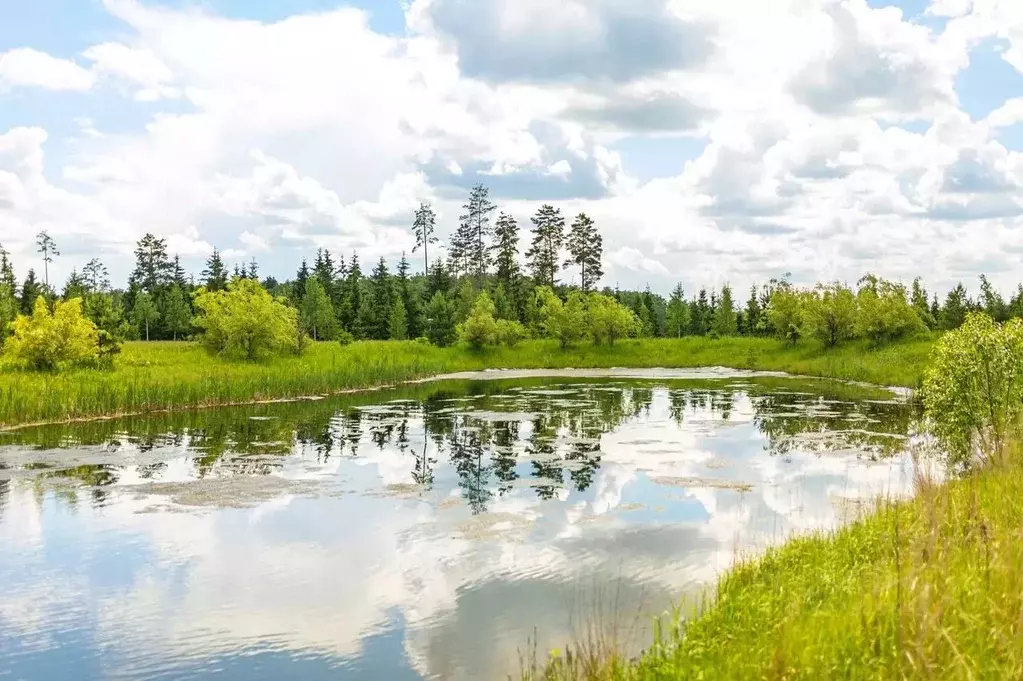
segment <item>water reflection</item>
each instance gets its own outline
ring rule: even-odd
[[[555,645],[568,633],[569,621],[613,584],[615,602],[631,613],[658,613],[692,585],[711,581],[741,551],[784,539],[789,533],[837,524],[857,499],[910,490],[910,465],[902,451],[915,414],[909,406],[873,392],[821,383],[740,379],[706,382],[548,380],[454,382],[358,397],[32,429],[0,434],[0,578],[9,590],[0,603],[0,668],[28,678],[190,678],[216,668],[227,678],[503,678],[516,667],[517,650],[538,627],[542,645]]]

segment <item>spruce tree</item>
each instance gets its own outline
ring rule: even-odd
[[[359,321],[363,305],[363,279],[358,254],[353,253],[341,293],[341,304],[338,313],[342,326],[357,338],[366,338],[365,329],[360,327]]]
[[[16,293],[18,286],[12,264],[9,259],[9,253],[0,244],[0,285],[6,286],[9,291]]]
[[[424,274],[429,275],[429,259],[428,250],[430,244],[437,243],[438,239],[434,234],[436,223],[436,215],[432,207],[426,203],[421,203],[420,207],[416,211],[412,230],[416,238],[416,244],[412,252],[416,252],[419,248],[423,248],[424,266]]]
[[[580,213],[573,222],[567,238],[567,248],[571,257],[563,263],[566,268],[574,264],[580,267],[581,288],[584,293],[593,291],[603,274],[601,261],[602,257],[602,237],[597,230],[594,222],[584,213]]]
[[[396,273],[395,282],[395,295],[401,299],[405,312],[406,338],[418,338],[421,334],[420,318],[421,312],[421,306],[418,296],[418,290],[409,277],[410,265],[403,251]]]
[[[296,306],[300,305],[305,298],[307,286],[310,276],[310,271],[306,260],[304,257],[296,274],[295,281],[293,282],[292,291],[293,302]]]
[[[161,288],[170,284],[173,278],[174,268],[167,252],[166,240],[156,238],[152,233],[147,233],[137,244],[135,252],[136,263],[135,268],[129,279],[129,285],[134,284],[138,289],[155,296]]]
[[[228,273],[218,249],[214,249],[212,253],[207,260],[204,269],[201,274],[201,280],[204,287],[209,291],[225,291],[228,280]]]
[[[518,259],[519,249],[519,229],[516,219],[502,212],[495,223],[494,236],[494,244],[491,249],[495,252],[496,277],[498,281],[508,287],[512,285],[520,274]]]
[[[762,309],[756,285],[752,285],[750,291],[750,296],[746,303],[745,312],[743,319],[744,322],[743,329],[746,334],[752,336],[760,334],[760,324],[762,313]]]
[[[971,306],[971,302],[968,298],[966,290],[960,282],[956,287],[947,294],[946,300],[940,314],[940,325],[943,330],[953,330],[959,328],[965,322],[965,317]]]
[[[424,315],[424,322],[426,334],[430,341],[434,344],[442,347],[450,345],[454,342],[456,334],[456,325],[452,308],[445,295],[440,292],[436,292],[426,307]]]
[[[688,306],[684,297],[684,290],[680,282],[673,291],[667,309],[666,320],[668,336],[679,338],[688,333],[689,321],[689,313]]]
[[[538,285],[545,285],[553,287],[555,283],[555,275],[558,269],[559,255],[564,239],[565,221],[559,210],[548,204],[544,204],[531,220],[534,226],[531,247],[526,253],[533,276]]]
[[[33,311],[36,299],[43,294],[43,286],[38,282],[34,269],[30,268],[21,287],[21,293],[19,298],[20,310],[22,314],[31,315]]]
[[[371,328],[368,333],[371,338],[384,341],[390,336],[390,315],[393,304],[390,276],[384,259],[382,256],[373,271],[370,283],[371,287],[371,299],[369,307],[371,308]]]
[[[408,329],[406,308],[401,296],[395,296],[394,301],[389,318],[389,336],[391,340],[406,340],[408,337]]]
[[[314,263],[313,272],[320,283],[324,292],[329,294],[333,290],[334,286],[335,266],[329,250],[323,249],[318,249]]]

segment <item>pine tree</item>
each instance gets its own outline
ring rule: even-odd
[[[495,253],[496,276],[498,281],[508,286],[512,285],[520,274],[518,259],[519,249],[519,229],[516,219],[502,212],[496,222],[494,232],[494,244],[491,248]]]
[[[489,199],[489,189],[482,184],[478,184],[471,189],[468,203],[463,206],[465,212],[460,217],[460,223],[457,234],[457,240],[464,274],[473,275],[477,278],[477,284],[481,289],[490,263],[490,255],[486,242],[491,233],[490,216],[497,208]]]
[[[592,291],[603,274],[601,263],[602,255],[602,237],[597,230],[594,222],[584,213],[580,213],[573,222],[567,240],[567,247],[571,257],[563,263],[566,268],[574,264],[580,267],[581,288],[584,293]]]
[[[357,252],[353,253],[348,270],[347,276],[342,287],[341,296],[341,304],[338,310],[338,316],[343,327],[358,338],[366,338],[365,329],[360,327],[359,321],[363,305],[363,298],[362,294],[363,278]]]
[[[215,248],[207,260],[204,269],[201,274],[203,285],[209,291],[225,291],[228,280],[228,273],[219,251]]]
[[[946,300],[940,314],[940,325],[943,330],[953,330],[959,328],[965,320],[965,316],[971,305],[966,290],[960,282],[956,287],[947,294]]]
[[[743,316],[743,329],[746,334],[752,336],[760,333],[760,324],[762,313],[762,308],[760,302],[756,285],[752,285],[750,291],[750,296],[746,303],[745,312]]]
[[[443,293],[436,292],[427,306],[424,314],[426,335],[433,344],[443,347],[450,345],[454,342],[456,334],[456,327],[452,307]]]
[[[548,204],[544,204],[531,220],[534,226],[531,247],[526,253],[534,279],[538,285],[554,286],[561,248],[563,243],[565,222],[559,210]]]
[[[167,254],[166,239],[157,239],[152,233],[147,233],[138,243],[135,251],[136,265],[134,270],[129,279],[129,285],[133,284],[138,288],[154,296],[163,287],[169,284],[173,276],[173,265]]]
[[[31,315],[33,311],[36,299],[43,294],[44,289],[37,279],[34,269],[30,268],[22,285],[21,292],[19,300],[21,313],[27,315]]]
[[[178,336],[186,334],[190,327],[192,314],[183,290],[179,284],[175,283],[164,293],[162,304],[162,317],[166,328],[172,335],[173,340],[177,340]]]
[[[390,334],[390,314],[393,303],[390,277],[385,261],[382,256],[373,271],[370,283],[371,287],[371,297],[370,306],[372,313],[372,328],[370,332],[370,337],[379,340],[386,340]]]
[[[38,232],[36,239],[37,251],[43,255],[44,267],[44,283],[47,289],[49,289],[48,270],[48,266],[53,260],[54,256],[61,255],[55,243],[46,230]]]
[[[93,258],[84,266],[82,275],[84,283],[88,291],[92,293],[104,293],[110,291],[110,282],[108,273],[106,268],[99,259]]]
[[[686,334],[689,328],[689,312],[687,304],[684,297],[684,290],[680,282],[675,288],[672,293],[667,309],[666,319],[668,336],[679,338]]]
[[[712,327],[713,332],[720,336],[732,336],[736,335],[738,329],[737,324],[737,320],[731,288],[727,284],[722,287],[721,295],[717,302],[716,308],[714,312]]]
[[[332,339],[336,335],[337,327],[337,322],[334,309],[318,276],[308,280],[300,311],[300,318],[303,329],[312,336],[314,340]]]
[[[293,301],[296,305],[300,305],[305,298],[308,281],[310,277],[310,271],[306,260],[304,257],[296,274],[295,280],[292,287],[292,292]]]
[[[396,296],[390,313],[389,324],[389,336],[391,340],[406,340],[408,336],[408,329],[406,308],[401,297]]]
[[[430,244],[437,243],[438,239],[434,234],[436,222],[436,214],[430,205],[426,203],[421,203],[420,207],[416,210],[414,222],[412,230],[416,238],[416,244],[412,252],[416,252],[419,248],[423,248],[424,260],[424,274],[429,276],[429,261],[428,250]]]
[[[9,259],[9,252],[0,245],[0,286],[6,286],[9,291],[16,293],[18,287],[13,267]]]

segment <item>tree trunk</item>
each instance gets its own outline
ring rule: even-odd
[[[146,321],[146,339],[147,343],[150,339],[149,326],[148,318]]]

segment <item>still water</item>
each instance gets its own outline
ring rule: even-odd
[[[0,679],[308,679],[506,679],[533,638],[543,648],[560,644],[590,621],[616,628],[625,643],[642,647],[652,618],[716,578],[737,557],[792,535],[841,523],[879,494],[904,495],[912,489],[912,465],[905,450],[915,411],[888,393],[823,382],[704,372],[655,377],[545,377],[510,380],[453,380],[349,397],[27,429],[0,434]]]

